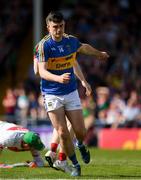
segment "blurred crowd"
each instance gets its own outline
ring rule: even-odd
[[[77,36],[81,42],[89,43],[98,49],[109,53],[111,58],[106,62],[100,62],[92,57],[78,55],[78,60],[81,66],[83,72],[86,78],[91,85],[93,90],[93,93],[91,97],[86,97],[84,90],[80,83],[78,82],[79,93],[82,101],[83,111],[86,127],[88,130],[88,135],[85,140],[91,144],[95,143],[94,139],[96,131],[102,128],[106,128],[141,127],[141,59],[141,13],[140,8],[141,2],[136,0],[106,0],[96,1],[87,0],[87,2],[83,0],[74,0],[72,1],[66,0],[60,2],[60,8],[66,19],[66,32]],[[43,100],[39,92],[39,79],[33,78],[34,74],[30,74],[31,77],[27,80],[27,86],[21,85],[13,89],[9,88],[6,92],[2,102],[5,112],[6,117],[11,117],[13,121],[20,123],[25,126],[29,124],[40,124],[44,119],[44,122],[49,122],[43,106]],[[9,48],[13,42],[18,39],[10,33],[17,31],[20,38],[22,27],[18,23],[20,23],[19,19],[29,15],[30,11],[23,9],[18,0],[14,0],[4,13],[2,7],[0,13],[1,14],[6,15],[10,14],[9,18],[5,25],[0,22],[4,28],[0,29],[0,33],[7,32],[0,39],[0,43],[2,54],[5,55],[5,48]],[[10,15],[11,9],[11,6],[17,6],[17,11],[13,11]],[[13,18],[17,18],[17,25],[12,23]],[[5,44],[5,38],[9,38],[11,37]],[[0,58],[0,63],[2,62],[2,55]],[[13,29],[7,28],[8,25]],[[29,2],[28,1],[19,1],[22,2]]]
[[[66,17],[67,21],[67,27],[68,32],[75,35],[83,42],[87,42],[91,44],[95,47],[101,50],[106,51],[110,54],[110,59],[105,63],[100,63],[92,57],[84,56],[79,57],[83,72],[86,72],[86,77],[95,89],[96,86],[102,85],[110,87],[112,89],[122,91],[131,91],[133,88],[140,92],[141,86],[141,80],[140,78],[141,72],[141,14],[140,7],[141,3],[140,1],[124,0],[118,0],[114,1],[110,0],[94,1],[86,1],[88,2],[82,0],[81,3],[75,4],[73,8],[69,7],[65,8],[66,7],[62,8],[62,11]]]
[[[26,35],[27,31],[31,25],[32,16],[32,4],[30,0],[17,0],[11,1],[1,0],[0,11],[0,78],[4,77],[7,73],[10,73],[12,81],[12,83],[15,83],[15,78],[17,69],[17,61],[18,51],[20,47],[21,43]]]
[[[22,83],[18,87],[13,89],[9,88],[6,91],[6,93],[3,99],[2,104],[4,108],[5,113],[4,120],[9,122],[13,122],[17,124],[20,124],[25,127],[30,126],[37,126],[38,124],[38,120],[40,124],[40,122],[44,121],[44,124],[46,124],[48,120],[46,112],[44,108],[43,100],[41,95],[39,95],[34,91],[27,92]]]

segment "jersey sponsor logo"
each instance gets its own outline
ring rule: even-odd
[[[76,59],[76,53],[73,53],[67,56],[55,58],[49,58],[47,62],[47,69],[50,70],[63,70],[68,69],[73,67],[74,62]]]
[[[56,69],[65,68],[70,67],[71,63],[69,61],[68,63],[60,64],[56,64]]]

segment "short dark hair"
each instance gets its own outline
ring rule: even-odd
[[[49,21],[56,22],[54,23],[59,23],[63,21],[64,19],[63,14],[61,12],[57,11],[51,11],[46,18],[46,23],[47,25]]]

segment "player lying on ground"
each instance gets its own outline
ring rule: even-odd
[[[0,121],[0,132],[1,130],[0,139],[0,153],[2,153],[2,150],[6,148],[8,149],[16,152],[21,151],[30,151],[32,155],[33,159],[33,161],[37,167],[42,167],[44,166],[44,162],[40,155],[39,151],[44,149],[45,146],[44,145],[41,141],[41,140],[38,134],[28,130],[28,129],[22,127],[15,124],[6,122],[4,121]]]

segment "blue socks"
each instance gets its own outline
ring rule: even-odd
[[[79,164],[76,157],[76,156],[75,152],[72,156],[69,156],[70,161],[71,160],[73,165],[76,166],[78,164]]]

